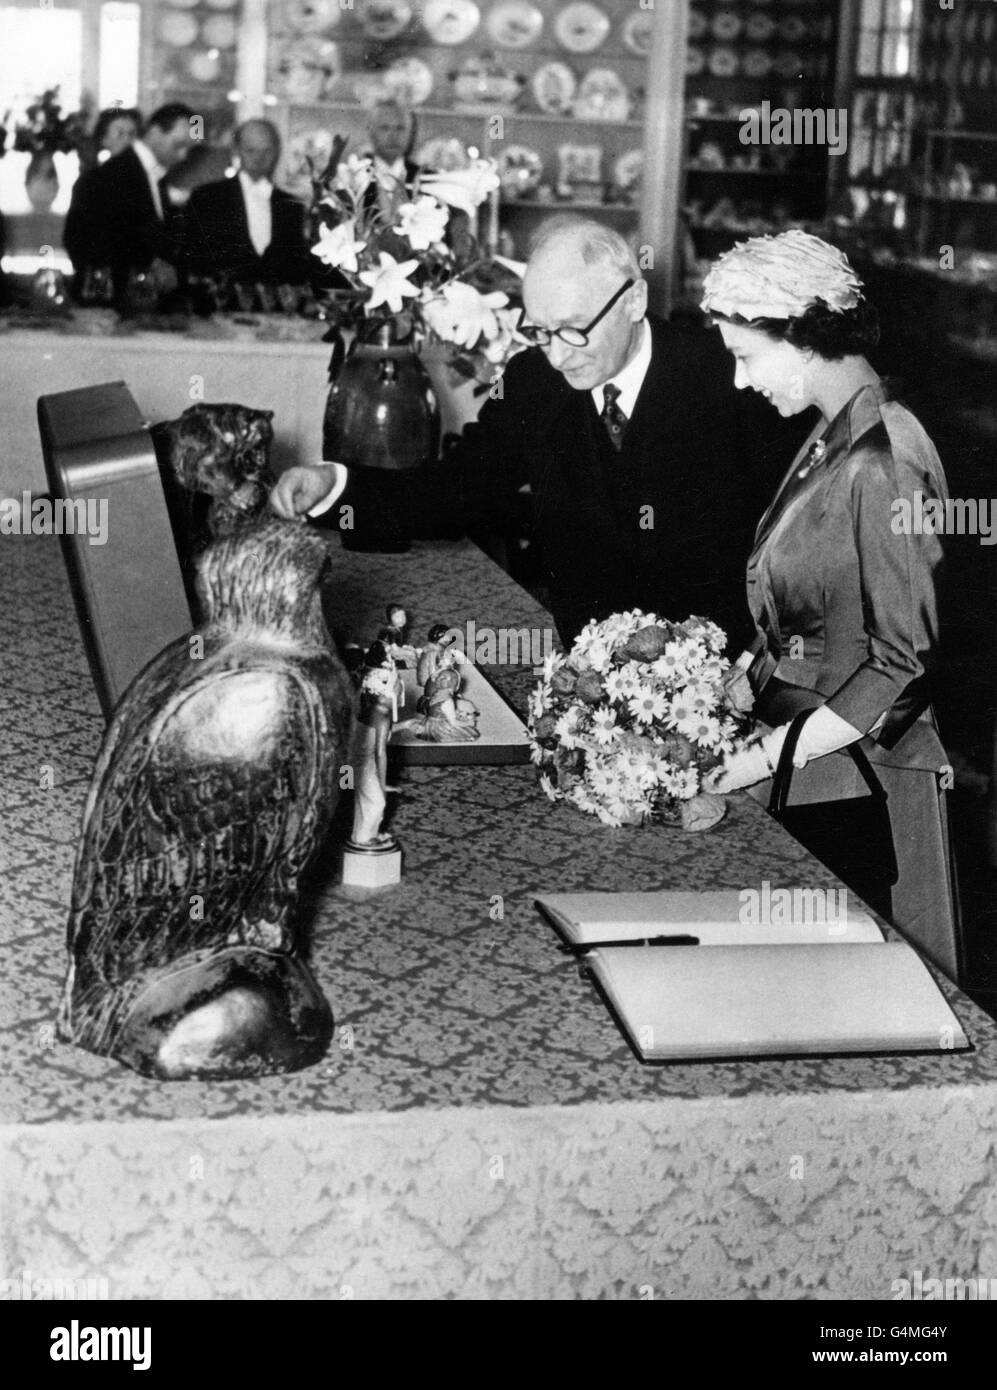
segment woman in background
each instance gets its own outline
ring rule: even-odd
[[[87,156],[81,151],[81,171],[73,189],[64,225],[63,244],[73,264],[75,273],[74,292],[77,298],[84,298],[87,271],[107,264],[107,256],[97,241],[95,233],[98,209],[96,204],[97,174],[100,163],[129,147],[142,134],[142,118],[138,109],[114,107],[100,112],[90,139],[90,148]]]
[[[878,340],[878,320],[844,254],[814,236],[795,230],[773,237],[754,237],[720,258],[705,280],[703,307],[716,323],[736,363],[735,386],[757,390],[786,417],[816,406],[821,415],[759,524],[747,572],[748,600],[758,636],[732,669],[728,687],[732,700],[771,727],[755,744],[730,756],[714,778],[713,790],[732,791],[772,778],[791,722],[800,711],[810,710],[796,748],[786,823],[803,843],[864,899],[890,919],[954,977],[958,971],[958,942],[946,815],[939,779],[947,765],[930,706],[929,682],[937,659],[937,588],[942,562],[942,540],[909,524],[927,499],[946,500],[947,485],[936,450],[916,418],[894,399],[865,356]],[[887,797],[886,808],[873,797],[846,748],[859,743]]]

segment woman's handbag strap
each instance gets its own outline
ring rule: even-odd
[[[794,768],[793,759],[803,727],[813,710],[804,710],[795,716],[789,726],[780,754],[773,782],[768,811],[776,820],[782,820],[789,794]],[[872,796],[886,803],[887,795],[875,773],[865,752],[856,744],[851,744],[841,751],[847,752],[855,763]]]

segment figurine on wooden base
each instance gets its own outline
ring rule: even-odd
[[[401,851],[395,838],[381,830],[389,788],[387,778],[387,747],[393,724],[397,721],[399,698],[403,692],[396,666],[383,641],[375,640],[366,654],[363,669],[353,754],[355,804],[352,834],[344,849],[343,884],[366,889],[384,887],[400,881]]]
[[[354,691],[330,644],[318,592],[329,555],[321,538],[296,523],[270,520],[220,538],[198,559],[198,589],[206,621],[197,631],[170,644],[141,672],[123,696],[106,733],[92,779],[76,865],[68,933],[69,967],[58,1023],[61,1038],[161,1079],[247,1077],[295,1070],[321,1059],[333,1032],[332,1012],[302,955],[302,930],[294,914],[300,878],[325,833],[338,796],[338,773],[351,745]]]

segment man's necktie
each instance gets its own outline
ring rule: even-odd
[[[625,430],[628,422],[627,417],[616,403],[620,393],[619,388],[612,384],[608,384],[603,387],[604,401],[604,406],[600,416],[602,423],[606,429],[612,444],[617,450],[621,449]]]

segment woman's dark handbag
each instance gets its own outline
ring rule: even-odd
[[[890,917],[890,888],[897,880],[898,870],[886,794],[863,750],[854,744],[841,751],[850,755],[869,790],[869,795],[791,807],[787,805],[794,768],[793,758],[804,723],[813,711],[807,709],[793,717],[781,751],[773,783],[768,811],[806,848],[881,915]]]

